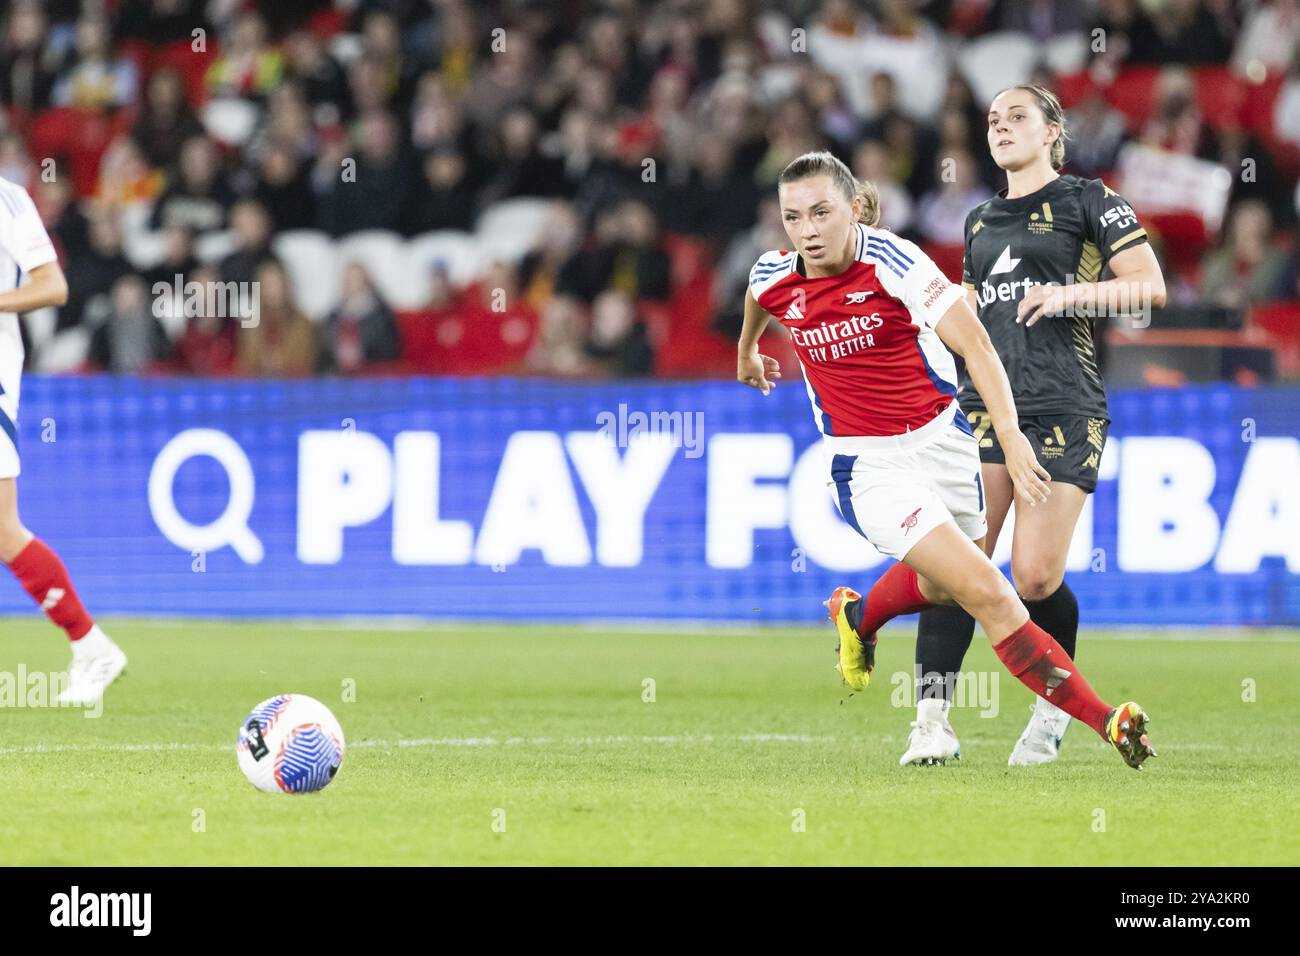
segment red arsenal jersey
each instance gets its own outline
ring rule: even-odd
[[[917,246],[887,231],[855,225],[856,256],[847,270],[837,276],[807,278],[797,252],[775,251],[762,255],[750,273],[750,290],[759,305],[786,325],[800,360],[816,423],[824,436],[893,436],[924,426],[956,399],[957,377],[954,360],[934,330],[938,321],[963,294]]]

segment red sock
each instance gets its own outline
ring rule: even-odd
[[[29,595],[38,603],[53,623],[65,630],[72,641],[79,640],[89,632],[94,623],[77,596],[64,565],[56,553],[38,538],[33,538],[26,546],[8,565]]]
[[[1030,620],[993,647],[995,652],[1010,672],[1029,688],[1059,708],[1105,736],[1104,721],[1111,707],[1100,699],[1074,663],[1055,639]]]
[[[893,617],[922,610],[932,605],[920,592],[916,571],[902,562],[898,562],[887,570],[875,583],[864,600],[862,615],[858,628],[859,636],[865,636],[872,633]]]

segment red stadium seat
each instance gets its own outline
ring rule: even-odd
[[[29,153],[36,157],[67,157],[74,190],[79,198],[93,197],[97,186],[101,157],[114,138],[129,125],[131,117],[128,111],[121,111],[115,116],[92,110],[70,107],[56,107],[45,111],[35,118],[30,129]]]
[[[1247,100],[1250,94],[1248,84],[1226,66],[1199,67],[1194,73],[1197,105],[1207,124],[1216,129],[1245,125]]]
[[[706,241],[686,236],[665,233],[661,238],[662,247],[672,262],[672,287],[676,288],[693,280],[698,273],[711,269],[713,264],[713,252],[711,244]]]
[[[540,319],[528,305],[518,303],[502,316],[489,310],[482,300],[482,287],[474,285],[462,291],[453,304],[441,310],[395,310],[395,316],[402,350],[401,370],[458,375],[515,374],[523,370],[527,355],[537,338]],[[394,373],[399,369],[395,364],[389,371]]]
[[[922,249],[936,264],[954,285],[962,282],[964,250],[964,246],[959,244],[949,245],[927,243],[922,245]]]
[[[1124,114],[1130,130],[1138,131],[1152,115],[1156,101],[1156,90],[1159,68],[1154,66],[1138,66],[1124,69],[1106,90],[1107,102]]]
[[[1084,100],[1097,86],[1087,71],[1080,71],[1075,73],[1061,75],[1056,78],[1054,88],[1063,106],[1067,109],[1073,108]]]
[[[318,11],[309,18],[307,26],[314,35],[323,40],[327,40],[346,29],[347,25],[348,14],[334,6]]]
[[[1254,133],[1269,142],[1275,140],[1274,117],[1275,105],[1283,87],[1285,77],[1274,76],[1257,85],[1252,85],[1248,87],[1243,110],[1243,123]]]
[[[437,316],[428,310],[394,310],[394,316],[398,330],[403,362],[415,372],[431,372],[434,367],[434,358],[439,348],[437,337]]]
[[[687,236],[664,234],[660,241],[671,262],[672,296],[665,309],[646,303],[639,304],[639,311],[647,322],[655,345],[655,375],[668,377],[689,377],[722,375],[727,373],[727,339],[710,328],[713,311],[712,289],[714,257],[709,243]],[[734,342],[730,362],[734,365]]]
[[[209,35],[206,40],[206,48],[202,53],[192,51],[190,40],[177,41],[155,49],[150,65],[151,72],[166,67],[176,69],[183,77],[188,99],[192,107],[199,108],[207,99],[206,74],[218,53],[216,37]]]
[[[154,45],[144,40],[128,38],[119,41],[115,44],[117,53],[121,56],[132,61],[136,68],[139,76],[144,77],[150,72],[150,66],[154,51]]]
[[[1295,144],[1281,139],[1274,128],[1276,103],[1284,84],[1285,76],[1270,76],[1261,84],[1249,86],[1240,122],[1263,141],[1277,165],[1280,174],[1293,180],[1300,177],[1300,151]]]
[[[1145,213],[1144,218],[1148,230],[1158,234],[1164,245],[1168,261],[1179,272],[1197,268],[1211,241],[1204,222],[1198,214],[1191,212]]]
[[[1251,309],[1249,317],[1250,326],[1264,331],[1276,351],[1277,369],[1280,375],[1291,377],[1300,376],[1300,299],[1265,304]]]

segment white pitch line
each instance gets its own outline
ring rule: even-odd
[[[396,741],[398,747],[437,746],[515,746],[524,745],[539,746],[560,745],[583,746],[611,744],[646,743],[669,745],[700,743],[735,742],[786,742],[805,743],[835,741],[835,737],[780,734],[749,734],[734,736],[696,735],[612,735],[560,738],[538,737],[480,738],[423,738]],[[364,741],[366,746],[389,746],[387,741]]]
[[[703,743],[821,743],[837,741],[837,737],[788,734],[756,733],[752,734],[720,736],[712,735],[612,735],[577,737],[463,737],[398,739],[393,741],[382,739],[362,739],[346,744],[350,748],[466,747],[527,746],[593,746],[641,743],[672,745]],[[145,752],[234,750],[234,744],[156,743],[95,744],[36,744],[19,747],[0,747],[0,756],[74,752]]]
[[[348,748],[467,748],[626,745],[640,743],[672,746],[698,744],[755,743],[866,743],[866,737],[841,737],[821,735],[752,733],[740,735],[608,735],[577,737],[468,737],[365,739],[348,742]],[[65,753],[194,751],[216,752],[233,750],[234,744],[207,744],[172,742],[152,743],[94,744],[36,744],[19,747],[0,747],[0,757],[9,756]],[[1164,742],[1170,751],[1215,751],[1232,749],[1228,745],[1200,742]],[[1006,742],[1001,738],[979,736],[962,738],[969,744],[996,746]],[[898,735],[884,735],[874,739],[882,745],[897,745],[905,739]],[[1092,749],[1108,749],[1101,741],[1085,741],[1079,745]]]
[[[133,743],[131,744],[38,744],[21,747],[0,748],[0,756],[8,755],[77,752],[150,752],[173,751],[208,751],[233,749],[233,743],[228,748],[224,745],[179,743]]]

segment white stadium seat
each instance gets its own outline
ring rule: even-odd
[[[227,97],[213,100],[204,105],[200,113],[200,119],[207,133],[219,142],[232,146],[244,146],[252,137],[260,118],[260,110],[253,102],[239,98]]]
[[[329,44],[329,51],[333,58],[346,66],[359,59],[363,52],[363,38],[356,33],[340,32],[333,37]]]
[[[55,336],[58,318],[58,310],[54,307],[45,307],[19,315],[25,328],[32,354],[38,354],[44,347]]]
[[[123,242],[123,254],[133,267],[142,271],[151,269],[163,261],[166,251],[165,231],[151,229],[149,223],[153,205],[146,202],[136,202],[124,205],[119,219]]]
[[[338,242],[337,250],[340,273],[353,261],[358,261],[364,266],[381,298],[392,308],[409,309],[424,305],[428,298],[430,286],[427,270],[415,266],[407,242],[398,234],[382,230],[368,230],[346,236]]]
[[[326,233],[315,230],[290,230],[277,234],[272,241],[272,252],[283,262],[290,277],[297,306],[313,321],[321,320],[338,305],[341,287],[338,251],[334,240]]]
[[[89,357],[92,332],[81,325],[55,334],[35,357],[33,371],[42,374],[54,374],[76,372],[82,367]]]
[[[1029,81],[1036,66],[1044,54],[1040,46],[1026,35],[1012,32],[997,32],[973,39],[960,48],[958,55],[958,68],[972,89],[977,105],[984,110],[1001,89]]]
[[[1089,36],[1081,30],[1055,35],[1048,40],[1043,51],[1044,61],[1051,72],[1060,75],[1075,73],[1087,68],[1089,56]]]
[[[535,247],[540,238],[551,203],[546,199],[521,197],[500,201],[483,212],[476,225],[476,235],[485,255],[492,259],[515,263]]]
[[[166,234],[163,230],[151,231],[123,231],[123,255],[136,270],[146,271],[158,266],[163,260],[166,254]]]
[[[227,256],[236,251],[236,240],[232,231],[224,230],[200,234],[194,240],[194,256],[200,262],[206,264],[217,264]]]

